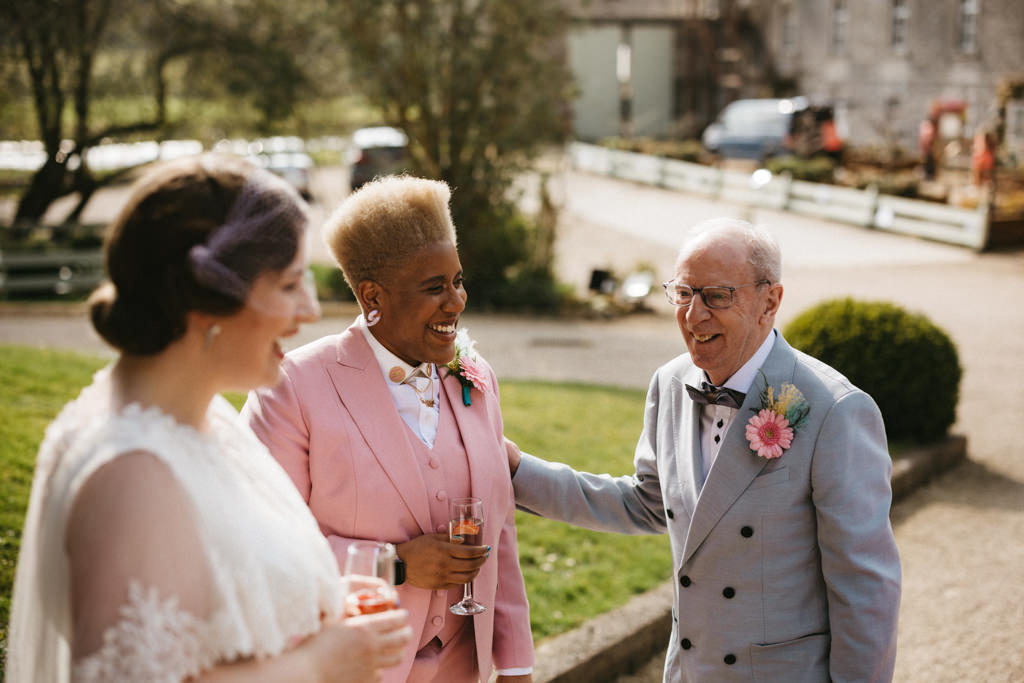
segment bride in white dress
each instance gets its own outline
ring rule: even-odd
[[[282,351],[279,341],[318,317],[318,307],[306,281],[306,206],[285,182],[240,161],[205,156],[166,164],[142,177],[111,230],[106,248],[110,282],[93,295],[90,308],[95,329],[122,353],[49,426],[38,456],[16,577],[5,680],[13,683],[64,681],[374,681],[381,669],[398,664],[411,635],[403,609],[343,619],[343,585],[333,553],[291,480],[218,392],[242,391],[276,382]]]

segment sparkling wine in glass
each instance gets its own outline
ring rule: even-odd
[[[348,584],[345,611],[347,616],[375,613],[397,608],[399,604],[397,592],[394,586],[395,547],[391,544],[372,541],[355,541],[348,548],[345,574]]]
[[[481,499],[469,497],[470,498],[456,498],[451,501],[449,528],[451,542],[469,545],[483,545],[483,508]],[[486,611],[487,607],[475,601],[473,597],[473,582],[469,581],[464,585],[463,598],[449,607],[450,612],[457,615],[472,615]]]

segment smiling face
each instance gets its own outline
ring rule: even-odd
[[[451,361],[455,353],[455,337],[460,315],[465,308],[467,297],[463,284],[462,268],[455,245],[446,241],[428,245],[412,256],[403,267],[393,272],[386,282],[363,281],[359,287],[360,299],[365,311],[380,310],[380,322],[369,329],[383,346],[407,363],[413,366],[426,362],[442,365]]]
[[[319,306],[313,289],[307,278],[307,257],[304,243],[291,263],[284,269],[263,272],[253,281],[244,307],[238,314],[219,320],[221,331],[212,347],[218,352],[217,365],[224,374],[225,389],[239,391],[276,384],[279,379],[280,363],[284,356],[280,340],[297,334],[302,323],[315,322],[319,316]]]
[[[676,318],[685,343],[695,364],[706,372],[713,384],[722,385],[751,358],[772,328],[782,295],[781,283],[742,288],[733,292],[733,304],[727,309],[709,309],[700,296],[695,296],[689,307],[676,307]],[[717,285],[737,287],[760,280],[749,261],[749,250],[740,233],[727,232],[703,235],[683,249],[677,263],[674,282],[697,288]]]

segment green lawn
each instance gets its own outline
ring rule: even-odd
[[[627,601],[632,595],[647,590],[671,575],[671,558],[667,537],[632,537],[588,532],[520,513],[518,517],[520,556],[530,600],[534,635],[538,639],[575,627],[588,618]],[[105,362],[101,359],[69,353],[0,345],[0,642],[6,639],[10,597],[23,517],[29,494],[34,459],[45,428],[66,402],[75,396]],[[507,434],[529,452],[595,472],[631,473],[632,453],[641,425],[644,392],[588,386],[507,381],[502,383],[502,402]],[[239,395],[228,395],[237,407],[245,398]]]

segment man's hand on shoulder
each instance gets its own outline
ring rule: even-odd
[[[512,441],[505,436],[505,443],[506,451],[511,477],[514,477],[521,462],[521,452],[518,446]]]

